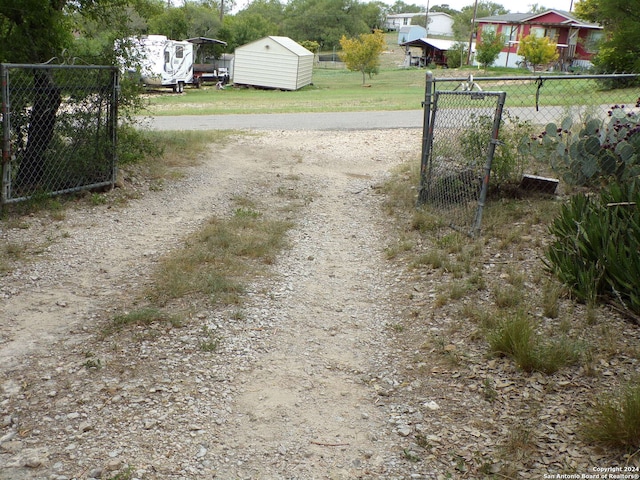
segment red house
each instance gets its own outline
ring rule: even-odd
[[[517,54],[519,42],[522,38],[530,34],[540,37],[548,37],[553,43],[557,44],[559,59],[553,67],[564,71],[577,68],[585,68],[591,66],[590,60],[597,50],[599,42],[604,38],[603,28],[599,25],[587,22],[576,17],[568,12],[557,10],[549,10],[539,13],[518,13],[486,17],[477,19],[477,41],[479,45],[482,41],[482,32],[492,31],[503,35],[505,39],[505,46],[493,66],[518,67],[522,66],[523,57]]]

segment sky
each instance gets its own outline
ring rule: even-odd
[[[503,5],[506,9],[512,13],[524,13],[530,10],[529,6],[535,4],[547,8],[551,8],[566,11],[572,11],[572,6],[579,0],[488,0]],[[430,8],[436,5],[442,5],[447,4],[454,9],[459,10],[463,7],[474,4],[474,0],[402,0],[407,4],[414,4]],[[235,13],[246,6],[250,0],[235,0],[235,7],[232,12]],[[182,4],[183,0],[170,0],[174,6]],[[391,5],[396,0],[382,0]],[[288,0],[280,0],[284,3]]]
[[[547,8],[551,8],[560,10],[569,11],[573,2],[569,0],[489,0],[495,3],[503,5],[508,10],[512,13],[524,13],[530,10],[529,6],[536,3],[541,6]],[[429,9],[433,6],[447,4],[454,9],[459,10],[463,7],[474,4],[474,0],[429,0]],[[426,0],[413,1],[409,0],[402,0],[406,3],[411,4],[421,5],[426,8],[427,4]]]

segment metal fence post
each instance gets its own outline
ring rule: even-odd
[[[9,105],[10,101],[9,94],[9,77],[8,70],[4,64],[0,64],[1,90],[0,94],[2,102],[1,110],[2,114],[2,130],[3,134],[2,145],[2,164],[0,169],[2,176],[1,180],[0,205],[4,204],[9,195],[11,166],[10,163],[11,158],[10,141],[10,110]]]
[[[483,211],[486,201],[493,159],[495,152],[496,146],[499,142],[498,138],[506,96],[506,92],[501,92],[498,98],[497,106],[492,128],[491,140],[488,149],[481,190],[478,202],[478,207],[474,224],[471,236],[474,237],[480,231]]]
[[[422,145],[419,192],[418,199],[418,204],[421,205],[426,202],[426,194],[425,190],[426,180],[426,174],[430,156],[431,145],[433,138],[433,132],[430,120],[432,105],[433,88],[435,83],[434,74],[429,70],[426,74],[425,93],[425,99],[422,104],[424,111]]]

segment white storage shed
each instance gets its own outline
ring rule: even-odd
[[[276,36],[269,36],[236,48],[233,71],[233,83],[239,85],[246,85],[287,90],[297,90],[312,83],[314,54],[288,37]]]

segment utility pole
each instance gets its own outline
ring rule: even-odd
[[[475,27],[477,12],[478,0],[475,0],[474,5],[474,9],[472,23],[468,49],[468,53],[466,65],[470,65],[471,54],[473,38],[475,31]]]
[[[429,34],[428,36],[429,29],[428,27],[429,21],[429,0],[427,0],[426,10],[425,23],[426,37],[428,38]]]
[[[223,22],[224,10],[224,0],[220,0],[220,20],[221,24]]]

